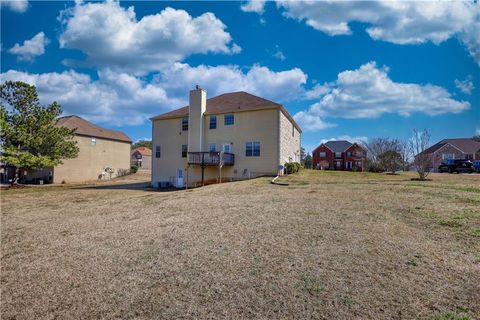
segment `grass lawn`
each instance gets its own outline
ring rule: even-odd
[[[147,191],[120,185],[109,187],[103,185],[15,189],[1,192],[1,319],[104,318],[167,319],[171,318],[272,319],[480,319],[480,175],[431,175],[432,182],[409,181],[413,174],[392,175],[326,172],[304,170],[298,174],[280,178],[290,186],[272,186],[267,178],[210,186],[186,191],[168,192]]]

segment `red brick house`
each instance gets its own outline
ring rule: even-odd
[[[140,147],[133,149],[131,152],[131,164],[137,166],[141,169],[146,169],[150,170],[151,168],[152,156],[152,151],[150,148],[144,147]]]
[[[356,143],[351,143],[345,140],[339,140],[337,141],[329,141],[320,145],[312,151],[313,163],[313,168],[320,169],[349,171],[353,170],[364,171],[365,169],[366,150]]]
[[[431,159],[431,165],[430,170],[434,172],[438,172],[438,168],[441,164],[447,160],[452,159],[480,160],[480,142],[475,140],[471,138],[458,138],[454,139],[444,139],[428,148],[424,152],[430,155]]]

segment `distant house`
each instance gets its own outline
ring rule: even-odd
[[[281,104],[244,92],[227,93],[208,99],[205,90],[198,88],[190,92],[189,105],[152,118],[153,138],[152,186],[172,185],[177,187],[192,186],[215,181],[243,179],[264,175],[275,175],[283,172],[283,165],[288,162],[300,162],[300,149],[301,129],[288,112]]]
[[[356,143],[351,143],[345,140],[339,140],[337,141],[330,141],[320,144],[312,153],[313,163],[313,167],[317,169],[336,170],[353,170],[364,171],[365,169],[366,150]]]
[[[476,160],[480,160],[480,142],[476,141],[471,138],[458,138],[454,139],[445,139],[433,145],[424,151],[424,153],[430,154],[432,163],[431,168],[432,171],[437,172],[438,170],[438,166],[443,162],[449,159],[457,159]]]
[[[130,169],[130,161],[131,139],[123,133],[118,131],[102,128],[76,115],[58,118],[57,126],[63,126],[71,129],[76,128],[75,139],[79,148],[78,158],[62,160],[63,164],[57,166],[53,168],[45,168],[41,170],[30,171],[21,173],[23,182],[34,182],[38,180],[42,180],[46,183],[79,182],[98,179],[107,168],[111,168],[111,176],[108,172],[104,177],[114,177],[118,175],[119,171]]]
[[[152,154],[152,150],[146,147],[140,147],[133,149],[131,153],[131,164],[137,166],[141,169],[151,169]]]

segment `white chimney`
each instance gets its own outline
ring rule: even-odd
[[[203,116],[206,110],[206,91],[201,88],[197,84],[196,89],[190,91],[189,98],[189,113],[188,148],[188,152],[197,152],[204,151],[203,139],[204,135],[203,124],[204,123]]]

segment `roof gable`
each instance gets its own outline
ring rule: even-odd
[[[138,147],[132,150],[132,156],[134,153],[138,153],[142,155],[143,156],[151,156],[152,154],[152,150],[146,147]]]
[[[345,151],[352,146],[352,143],[348,142],[350,141],[342,140],[332,140],[325,143],[326,144],[324,145],[334,152],[343,152]]]
[[[96,125],[76,115],[72,115],[59,118],[56,123],[57,126],[61,126],[76,130],[75,134],[79,135],[88,136],[113,140],[131,143],[131,139],[122,132],[103,128]]]
[[[457,138],[453,139],[444,139],[424,151],[426,153],[433,153],[444,147],[445,145],[449,144],[466,154],[474,154],[480,152],[480,142],[476,141],[471,138]]]

